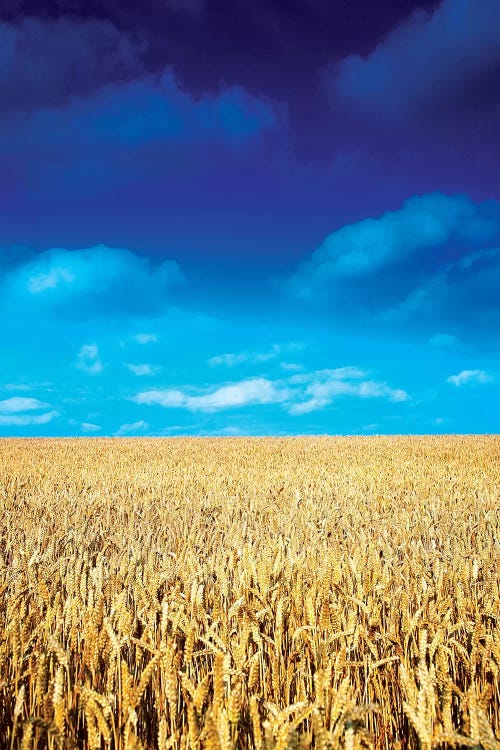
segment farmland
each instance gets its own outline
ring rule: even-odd
[[[361,748],[500,748],[500,438],[493,436],[447,437],[2,440],[0,444],[0,748],[41,748],[219,750],[254,748],[258,750]]]

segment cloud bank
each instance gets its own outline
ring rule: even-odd
[[[63,105],[76,96],[87,95],[106,84],[125,80],[141,75],[144,71],[140,58],[140,49],[131,40],[129,36],[118,31],[110,22],[103,20],[71,20],[68,16],[52,20],[26,17],[16,23],[0,22],[0,94],[2,101],[4,118],[10,114]]]
[[[460,387],[469,384],[483,384],[492,382],[493,380],[492,376],[483,370],[464,370],[455,375],[452,375],[447,378],[447,382],[457,387]]]
[[[455,321],[460,325],[471,325],[488,320],[492,326],[500,313],[498,286],[500,279],[500,203],[494,201],[475,203],[465,196],[448,196],[438,193],[409,198],[400,209],[342,227],[328,236],[320,247],[283,284],[285,291],[293,297],[309,304],[326,304],[345,315],[346,306],[352,316],[367,312],[378,316],[378,322],[392,323],[417,316],[430,323],[437,313],[442,321]],[[469,312],[467,319],[463,314],[464,306]]]
[[[193,395],[185,390],[173,389],[142,391],[132,399],[138,404],[194,411],[211,412],[254,405],[280,404],[292,415],[296,416],[323,409],[331,404],[339,397],[348,396],[363,398],[384,398],[394,402],[401,402],[410,399],[405,390],[392,388],[384,382],[366,379],[366,373],[358,368],[346,367],[334,369],[321,370],[294,375],[287,379],[271,380],[263,378],[250,379],[221,386],[212,391],[198,395]]]

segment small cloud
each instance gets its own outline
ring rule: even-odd
[[[249,405],[280,403],[286,401],[290,395],[288,389],[279,388],[271,381],[261,378],[256,378],[219,387],[215,391],[201,395],[189,395],[183,391],[174,389],[164,390],[155,390],[143,392],[136,395],[133,400],[138,404],[156,405],[168,408],[183,408],[193,411],[202,411],[209,412],[221,409],[234,408]]]
[[[126,367],[137,376],[151,376],[156,374],[160,371],[160,367],[154,366],[146,363],[144,364],[127,364]]]
[[[244,363],[257,364],[276,359],[281,354],[285,352],[297,352],[303,348],[303,344],[298,342],[291,342],[286,344],[274,344],[270,350],[260,353],[250,352],[228,353],[215,356],[208,360],[209,365],[213,367],[223,365],[231,367]]]
[[[218,355],[213,357],[208,360],[208,362],[211,367],[215,367],[221,365],[225,365],[231,367],[248,361],[250,356],[246,353],[232,354],[234,353],[225,353],[227,354]]]
[[[274,359],[278,356],[278,352],[274,350],[269,352],[259,353],[253,353],[243,352],[235,354],[236,353],[227,353],[215,356],[208,360],[209,365],[212,367],[223,365],[231,367],[244,363],[252,363],[250,364],[262,363]]]
[[[453,346],[458,342],[458,338],[456,336],[444,333],[437,333],[429,339],[429,345],[434,348],[447,348]]]
[[[132,423],[128,423],[121,425],[114,435],[118,436],[129,435],[134,433],[143,432],[149,429],[149,424],[143,420]]]
[[[493,377],[483,370],[464,370],[455,375],[452,375],[447,378],[447,382],[457,387],[460,387],[467,384],[485,384],[493,381]]]
[[[13,397],[8,399],[0,401],[0,413],[5,414],[11,414],[21,412],[41,409],[47,407],[47,404],[33,398],[17,397]]]
[[[18,392],[22,392],[33,391],[42,389],[47,392],[52,390],[53,383],[46,381],[44,382],[31,382],[30,384],[26,383],[8,383],[3,386],[5,390],[10,391]]]
[[[357,380],[366,377],[366,372],[357,367],[349,366],[331,369],[322,369],[307,373],[301,373],[290,377],[288,381],[292,384],[300,384],[307,383],[314,380],[333,380],[338,381],[354,379]]]
[[[289,381],[307,383],[306,378],[310,381],[301,396],[301,400],[291,405],[288,412],[292,415],[302,415],[328,407],[337,397],[348,396],[362,398],[385,398],[396,403],[406,401],[410,398],[405,390],[392,388],[384,382],[369,380],[360,380],[366,375],[363,371],[354,367],[345,367],[332,370],[322,370],[311,373],[305,376],[293,376]]]
[[[50,422],[58,416],[58,412],[54,410],[40,415],[22,414],[0,415],[0,426],[33,426],[46,424]]]
[[[281,361],[280,366],[283,370],[291,372],[298,372],[304,369],[302,365],[296,363],[286,362],[282,362]]]
[[[144,345],[150,343],[155,343],[157,340],[157,335],[150,333],[140,333],[135,335],[134,339],[138,344]]]
[[[96,374],[102,372],[103,369],[103,365],[99,357],[99,351],[97,346],[92,344],[81,346],[77,360],[77,366],[81,369],[91,374]]]
[[[82,423],[81,424],[81,430],[84,432],[89,433],[96,432],[102,429],[101,426],[93,423],[84,422]]]

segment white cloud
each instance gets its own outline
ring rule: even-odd
[[[134,338],[137,343],[144,345],[150,343],[155,343],[157,340],[157,335],[150,333],[140,333],[136,334]]]
[[[493,381],[493,377],[483,370],[464,370],[455,375],[452,375],[447,378],[447,382],[457,387],[460,387],[467,384],[485,384]]]
[[[0,401],[0,413],[7,414],[11,414],[19,412],[35,410],[41,409],[47,407],[47,404],[33,398],[17,397],[13,397],[8,399]]]
[[[231,353],[225,353],[227,354],[218,355],[213,357],[208,360],[209,365],[213,367],[221,365],[225,365],[231,367],[248,361],[250,355],[246,353],[241,353],[237,354]]]
[[[437,333],[429,339],[429,345],[435,348],[447,348],[452,346],[456,344],[458,340],[456,336],[445,333]]]
[[[271,381],[261,378],[256,378],[219,387],[210,393],[206,393],[202,395],[189,395],[183,391],[174,389],[166,390],[153,390],[140,393],[133,400],[141,404],[156,405],[168,408],[185,408],[192,411],[204,411],[208,412],[220,409],[232,408],[251,405],[278,403],[286,401],[290,396],[289,390],[279,387]]]
[[[297,374],[290,377],[288,381],[292,384],[304,384],[314,380],[329,381],[338,381],[354,379],[357,380],[366,376],[366,372],[359,368],[350,366],[340,368],[315,370],[311,372]]]
[[[0,415],[0,426],[33,426],[46,424],[50,422],[58,416],[58,412],[54,410],[40,415],[22,414]]]
[[[101,430],[101,426],[93,423],[92,423],[85,422],[81,423],[81,430],[84,432],[89,433],[96,432],[100,430]]]
[[[290,372],[298,372],[304,369],[302,365],[297,363],[287,362],[280,362],[280,367],[284,370]]]
[[[403,389],[394,389],[383,382],[371,380],[360,380],[366,375],[362,370],[352,367],[346,367],[332,370],[322,370],[311,373],[306,376],[310,382],[301,395],[301,399],[290,405],[289,412],[293,415],[301,415],[327,407],[338,397],[347,396],[362,398],[386,398],[395,402],[400,402],[408,400],[409,396]],[[294,376],[290,380],[294,382],[306,382],[302,376]]]
[[[83,346],[82,346],[78,354],[77,362],[77,366],[81,369],[91,374],[96,374],[102,372],[103,368],[103,365],[99,357],[99,351],[97,346],[93,344],[88,344]]]
[[[28,278],[27,285],[28,291],[34,294],[37,294],[48,289],[54,289],[61,283],[71,284],[75,281],[76,277],[75,273],[68,268],[55,266],[50,268],[47,272],[42,272],[34,275]]]
[[[143,432],[149,429],[149,425],[145,420],[140,420],[133,423],[124,424],[116,431],[115,436],[121,436],[139,432]]]
[[[150,376],[154,375],[158,373],[161,368],[145,363],[143,364],[127,364],[126,367],[137,376]]]
[[[274,381],[262,378],[256,378],[218,387],[211,392],[194,395],[181,389],[150,390],[138,393],[132,400],[139,404],[154,405],[166,408],[181,408],[193,411],[212,412],[218,410],[261,404],[280,404],[293,415],[301,415],[324,408],[340,396],[351,396],[361,398],[385,398],[394,402],[408,401],[409,396],[403,389],[393,388],[385,382],[367,379],[364,371],[355,367],[334,368],[292,375],[288,378]]]
[[[259,364],[274,359],[279,355],[280,348],[277,344],[271,351],[262,353],[251,353],[247,352],[235,353],[227,353],[215,356],[208,360],[209,365],[213,367],[221,365],[225,365],[229,367],[244,363]]]
[[[298,342],[290,342],[285,344],[274,344],[270,350],[260,353],[250,352],[228,353],[215,356],[208,360],[209,365],[213,367],[223,365],[231,367],[244,363],[257,364],[276,359],[281,354],[285,352],[295,352],[303,349],[303,344]]]

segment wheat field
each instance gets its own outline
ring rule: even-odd
[[[40,748],[219,750],[254,748],[258,750],[361,748],[500,748],[500,436],[447,437],[0,440],[0,748]]]

